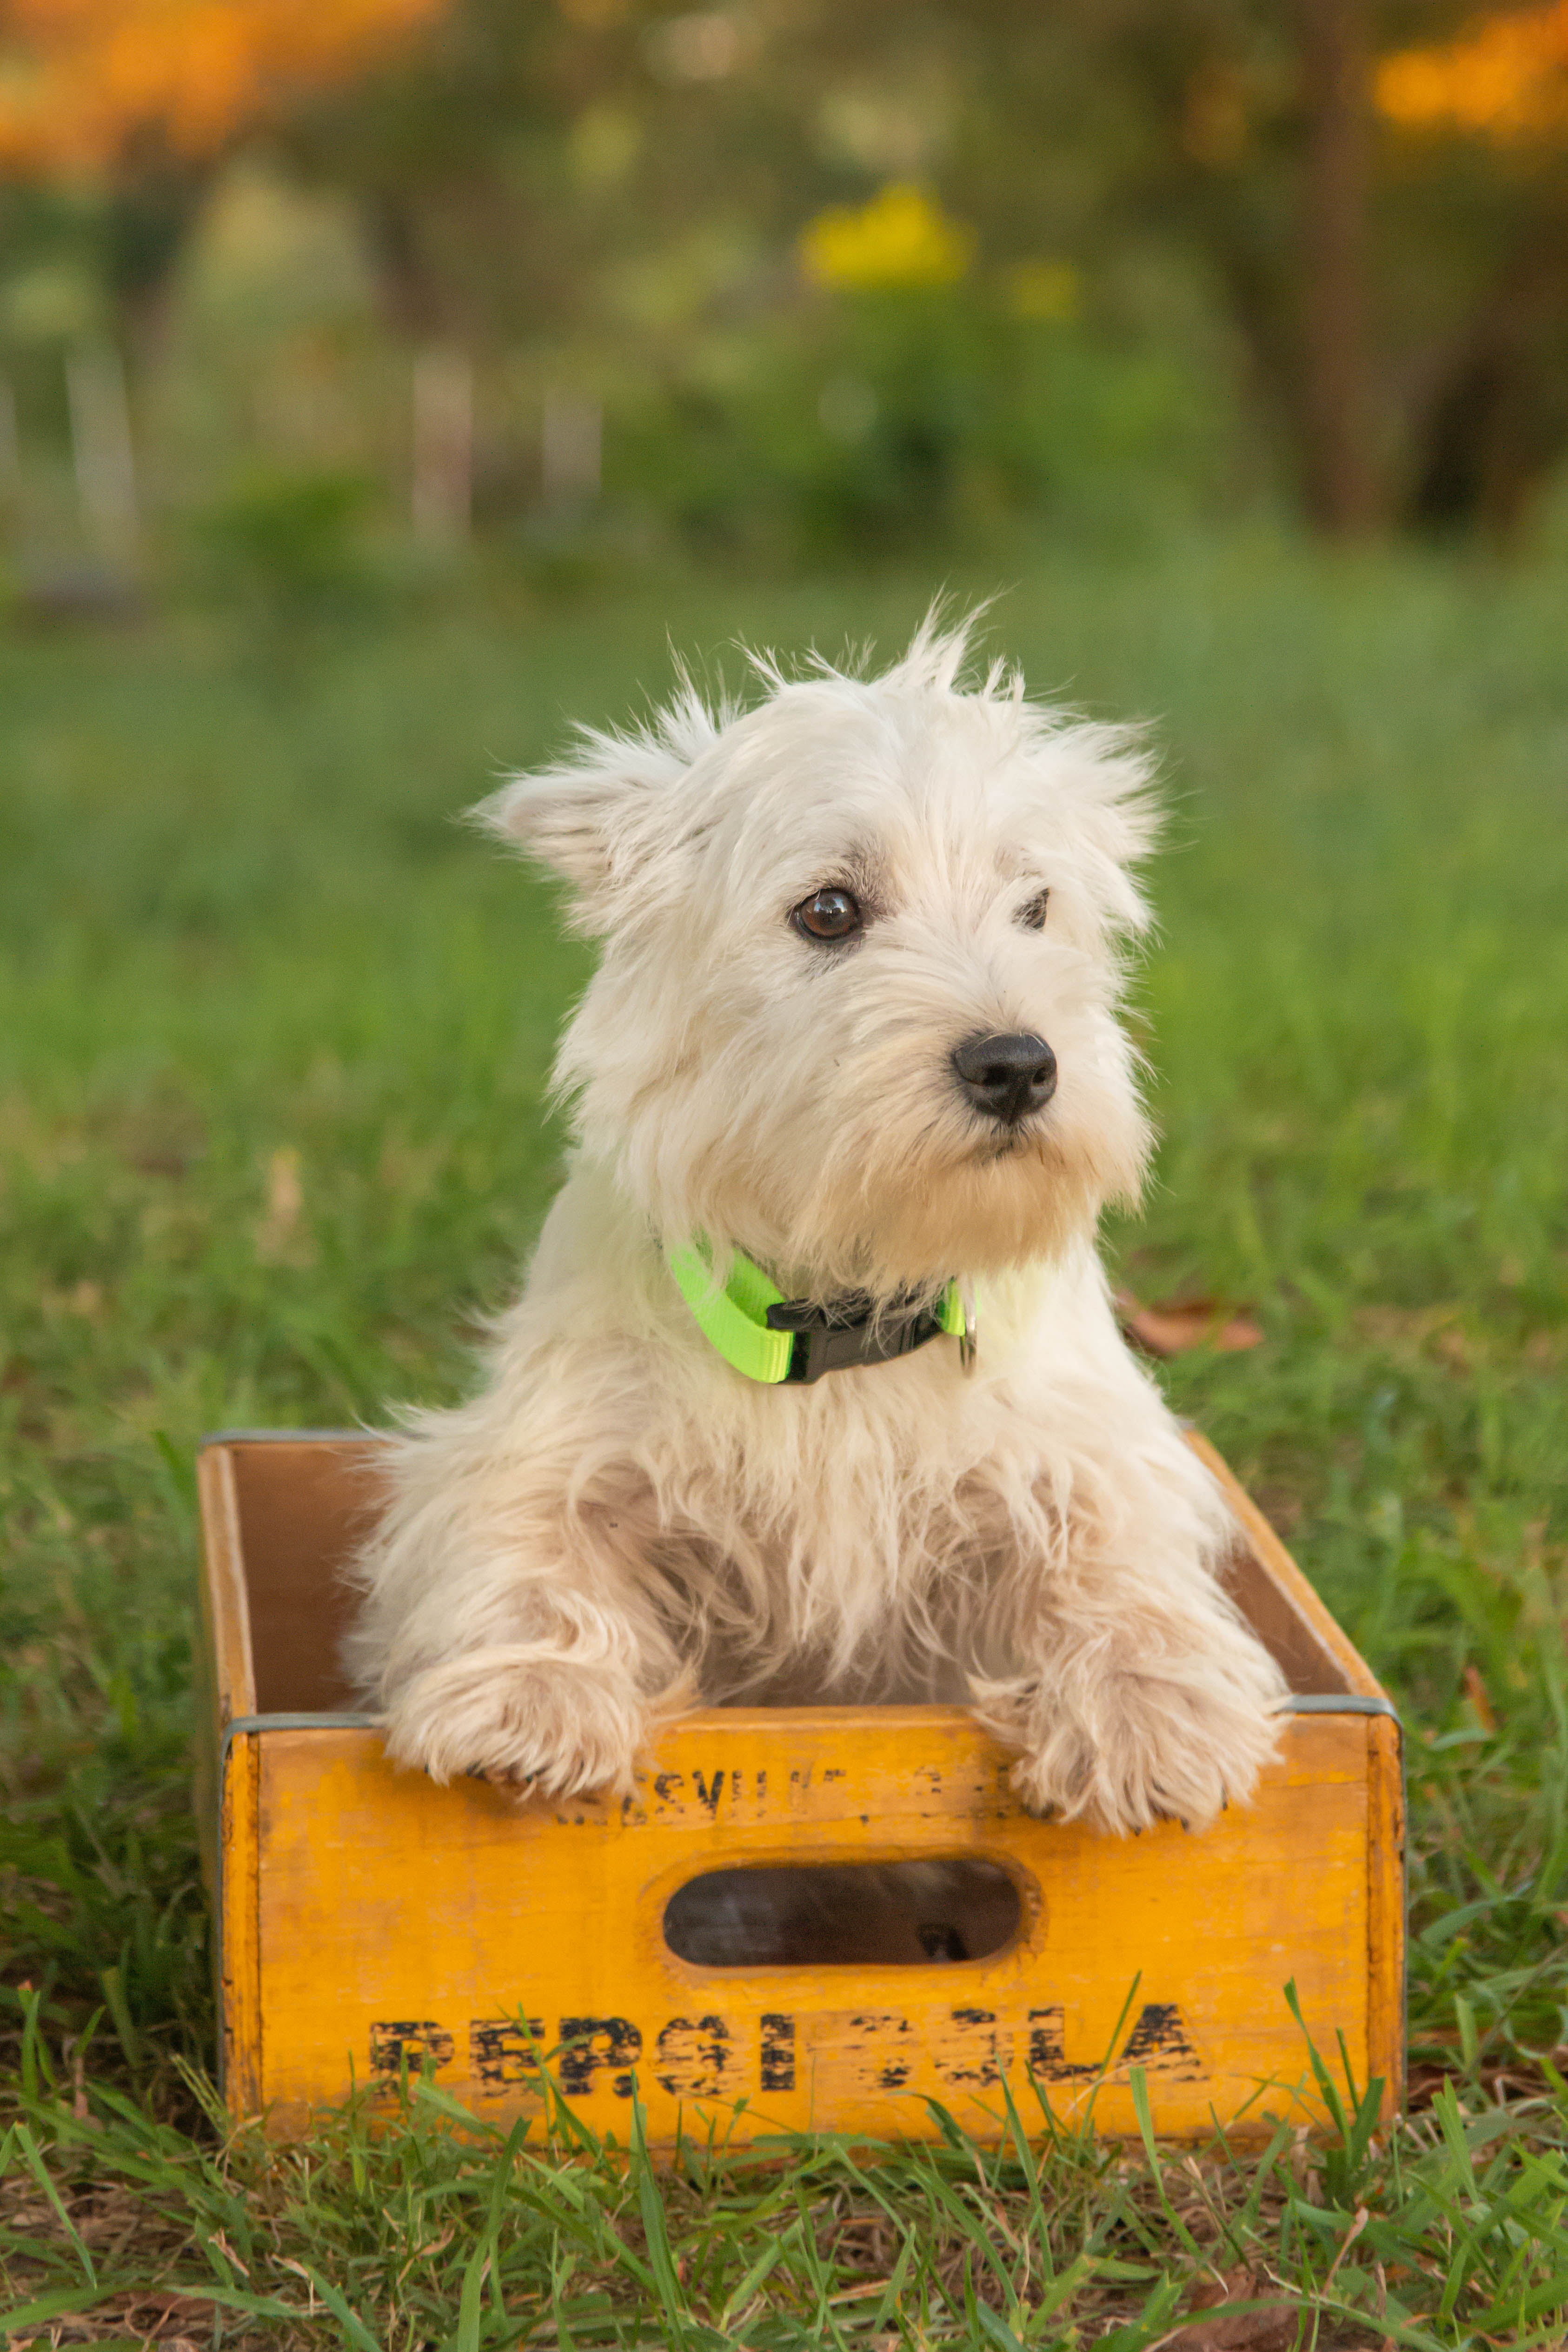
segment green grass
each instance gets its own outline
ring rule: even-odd
[[[1563,1669],[1568,1107],[1568,573],[1465,571],[1384,557],[1332,565],[1262,545],[1191,550],[1137,567],[1045,563],[1000,605],[994,632],[1036,682],[1100,713],[1150,715],[1167,751],[1176,817],[1156,884],[1163,932],[1140,990],[1165,1141],[1148,1216],[1111,1237],[1132,1287],[1252,1302],[1267,1336],[1252,1353],[1182,1358],[1168,1384],[1247,1476],[1407,1712],[1413,1812],[1412,2118],[1394,2132],[1194,2157],[1052,2137],[1031,2110],[1001,2155],[797,2143],[743,2159],[694,2147],[668,2175],[569,2139],[521,2145],[452,2127],[432,2086],[416,2086],[405,2126],[373,2140],[351,2111],[304,2149],[273,2151],[214,2112],[205,1917],[185,1790],[195,1441],[220,1423],[336,1423],[460,1388],[472,1316],[502,1295],[547,1200],[561,1139],[542,1108],[552,1037],[586,966],[555,929],[548,894],[453,824],[494,773],[668,680],[668,646],[719,653],[737,632],[787,646],[907,630],[927,583],[604,594],[574,607],[447,609],[289,644],[208,614],[117,636],[0,642],[0,1455],[7,1533],[0,1592],[0,1867],[6,2041],[0,2252],[16,2340],[171,2336],[284,2346],[677,2345],[1152,2345],[1205,2278],[1294,2300],[1319,2344],[1560,2342],[1568,2290],[1568,1677]]]

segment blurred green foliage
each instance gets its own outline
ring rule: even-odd
[[[223,499],[193,518],[195,534],[207,551],[215,584],[282,619],[356,607],[367,600],[374,579],[362,532],[373,487],[353,473],[273,469],[244,475]]]
[[[693,551],[815,560],[887,558],[939,549],[971,557],[1016,545],[1019,528],[1042,527],[1058,540],[1152,539],[1212,513],[1223,499],[1226,457],[1224,435],[1201,378],[1169,355],[1109,346],[1074,321],[1019,318],[999,289],[966,287],[877,289],[839,295],[812,314],[757,332],[721,366],[692,364],[643,393],[612,448],[605,491],[678,530]]]
[[[83,339],[113,339],[125,363],[148,574],[174,583],[207,539],[189,520],[245,500],[258,474],[365,477],[382,530],[407,532],[411,503],[448,562],[475,525],[539,579],[674,554],[784,566],[838,551],[1015,562],[1040,540],[1096,542],[1323,506],[1323,372],[1340,348],[1323,319],[1367,312],[1365,344],[1341,350],[1343,415],[1368,480],[1366,520],[1444,533],[1553,531],[1568,430],[1568,303],[1560,141],[1545,133],[1514,144],[1371,124],[1331,313],[1318,237],[1324,129],[1312,56],[1331,0],[1283,13],[1261,0],[1078,0],[1047,11],[994,0],[674,8],[657,0],[454,0],[431,32],[351,84],[288,104],[221,154],[177,162],[144,141],[115,173],[67,187],[0,186],[0,406],[16,415],[20,464],[0,486],[0,525],[23,568],[92,529],[73,516],[84,446],[65,380]],[[416,378],[431,353],[458,361],[473,383],[458,494],[444,522],[420,499]],[[1444,33],[1464,11],[1362,0],[1344,20],[1363,113],[1376,52]],[[885,267],[823,272],[810,259],[826,222],[880,219]],[[897,246],[924,205],[931,253]],[[579,417],[574,457],[552,423]]]

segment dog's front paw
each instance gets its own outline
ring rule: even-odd
[[[386,1717],[385,1745],[394,1760],[420,1768],[440,1783],[468,1773],[521,1795],[565,1798],[591,1791],[628,1792],[647,1726],[646,1705],[623,1677],[571,1660],[510,1657],[503,1648],[467,1654],[419,1673],[395,1695]]]
[[[1276,1754],[1279,1735],[1277,1679],[1267,1668],[1241,1679],[1216,1671],[1213,1662],[1198,1659],[1185,1675],[1169,1667],[1159,1673],[1106,1670],[1084,1691],[1038,1684],[978,1693],[980,1720],[999,1738],[1020,1751],[1008,1774],[1014,1791],[1026,1810],[1039,1816],[1082,1817],[1118,1833],[1141,1831],[1162,1819],[1177,1819],[1193,1831],[1206,1827],[1228,1803],[1248,1800],[1261,1768]]]

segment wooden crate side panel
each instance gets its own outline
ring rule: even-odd
[[[222,1744],[211,1602],[205,1564],[199,1566],[196,1579],[197,1635],[193,1660],[192,1793],[203,1882],[216,1920],[220,1896],[221,1854],[219,1777]],[[215,1968],[218,1938],[213,1937]]]
[[[221,1862],[219,1896],[220,2067],[224,2095],[231,2111],[241,2116],[258,2112],[263,2104],[263,2000],[260,1967],[258,1797],[261,1765],[259,1735],[240,1733],[228,1742],[222,1761],[220,1804]]]
[[[197,1475],[202,1534],[204,1637],[209,1644],[213,1669],[212,1683],[216,1703],[216,1734],[231,1719],[255,1713],[256,1696],[250,1632],[250,1612],[232,1448],[219,1442],[205,1446],[197,1460]]]
[[[387,1452],[384,1441],[371,1437],[337,1441],[277,1436],[267,1440],[232,1438],[225,1444],[245,1556],[256,1707],[265,1712],[337,1711],[357,1704],[342,1669],[339,1648],[353,1614],[354,1597],[342,1572],[374,1516],[378,1494],[378,1470]]]
[[[1161,2130],[1194,2136],[1247,2109],[1319,2115],[1301,2042],[1280,1990],[1294,1977],[1313,2038],[1330,2051],[1342,2029],[1359,2072],[1368,2057],[1367,1719],[1298,1719],[1255,1807],[1194,1839],[1170,1823],[1131,1842],[1025,1817],[1006,1796],[1005,1759],[959,1710],[897,1710],[901,1725],[832,1709],[817,1717],[702,1716],[672,1727],[633,1805],[519,1815],[498,1793],[472,1783],[444,1790],[387,1768],[373,1735],[328,1731],[263,1734],[259,1951],[266,2027],[265,2095],[289,2125],[316,2101],[433,2058],[437,2080],[484,2114],[503,2116],[539,2108],[536,2051],[578,2040],[557,2068],[580,2114],[625,2138],[635,2075],[656,2142],[672,2139],[682,2106],[750,2098],[739,2134],[819,2126],[908,2135],[932,2129],[922,2098],[936,2096],[977,2130],[997,2129],[1004,2073],[1026,2099],[1032,2070],[1057,2112],[1072,2118],[1093,2093],[1102,2128],[1134,2129],[1129,2074],[1142,2065]],[[700,1870],[759,1860],[879,1860],[982,1853],[1015,1873],[1028,1897],[1023,1938],[994,1959],[943,1967],[707,1970],[687,1967],[664,1946],[659,1922],[667,1895]]]
[[[1387,1695],[1260,1511],[1215,1448],[1194,1431],[1186,1432],[1187,1442],[1217,1480],[1257,1560],[1278,1596],[1316,1644],[1331,1657],[1350,1693],[1387,1702]]]
[[[1387,2117],[1400,2111],[1404,2102],[1407,2033],[1405,1991],[1406,1948],[1405,1808],[1402,1732],[1396,1719],[1380,1717],[1369,1719],[1369,1769],[1368,1898],[1369,1969],[1368,2076],[1381,2076],[1386,2084],[1383,2111]]]

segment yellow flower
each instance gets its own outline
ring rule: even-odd
[[[973,257],[973,231],[948,217],[926,191],[909,184],[889,184],[863,207],[831,207],[817,215],[801,233],[799,253],[804,272],[816,285],[854,289],[947,285],[963,277]]]
[[[1058,322],[1071,321],[1078,314],[1079,292],[1079,272],[1069,261],[1024,261],[1008,271],[1005,280],[1010,307],[1016,316],[1028,320]]]

